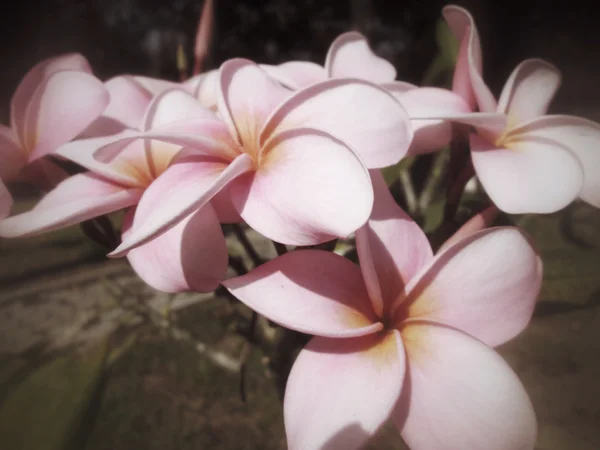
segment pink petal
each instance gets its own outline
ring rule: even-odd
[[[18,180],[35,186],[42,191],[47,192],[53,189],[61,182],[68,178],[71,175],[49,159],[50,158],[41,158],[27,165],[21,172],[18,177]]]
[[[102,113],[108,104],[110,99],[108,92],[100,81],[91,75],[83,72],[67,71],[58,72],[46,79],[35,91],[27,109],[24,144],[29,149],[31,161],[53,152],[61,145],[66,143],[73,139],[83,131]]]
[[[248,274],[224,281],[223,285],[237,298],[255,311],[288,328],[310,334],[322,336],[338,337],[359,336],[379,331],[383,327],[372,311],[359,268],[350,261],[334,253],[317,250],[298,250],[286,254],[259,266]]]
[[[19,174],[27,162],[27,156],[18,142],[16,134],[12,129],[0,124],[0,179],[7,183],[15,179]]]
[[[433,112],[427,112],[419,114],[415,113],[411,118],[411,124],[417,124],[422,121],[429,123],[434,120],[440,120],[460,123],[474,127],[478,133],[494,141],[500,138],[506,130],[508,123],[508,117],[502,113],[481,113],[477,112],[473,113],[464,113],[447,111],[434,116]]]
[[[289,450],[304,450],[339,449],[350,450],[362,448],[366,442],[389,417],[401,392],[405,370],[405,358],[403,346],[398,331],[393,331],[383,335],[372,335],[350,339],[313,338],[297,358],[287,383],[284,405],[284,419]]]
[[[491,206],[478,213],[470,219],[464,224],[440,247],[439,252],[482,230],[490,226],[499,214],[498,208],[494,206]]]
[[[417,117],[441,117],[448,115],[470,113],[469,105],[458,95],[451,91],[445,89],[428,87],[408,90],[395,95],[406,110],[410,118]],[[448,145],[452,137],[452,126],[450,122],[442,120],[411,120],[415,135],[408,154],[419,154],[439,150]]]
[[[114,77],[104,83],[110,95],[110,102],[101,117],[95,122],[86,131],[86,136],[92,137],[94,131],[96,136],[107,135],[108,132],[102,133],[101,126],[108,127],[108,131],[120,131],[124,128],[141,129],[146,111],[154,95],[132,76],[128,75]],[[121,125],[121,130],[118,130],[118,125]]]
[[[549,139],[560,144],[565,148],[569,150],[579,159],[583,172],[583,186],[579,194],[580,198],[594,206],[600,208],[600,124],[580,117],[556,115],[552,115],[539,118],[516,130],[512,133],[518,138],[536,138]],[[557,179],[562,180],[562,177]]]
[[[458,449],[481,450],[518,450],[533,449],[536,441],[537,425],[534,410],[526,392],[518,377],[498,354],[480,342],[456,330],[424,322],[415,322],[406,326],[401,332],[407,354],[407,371],[405,389],[392,416],[405,441],[412,450],[451,450]]]
[[[196,97],[201,105],[212,110],[216,110],[217,106],[217,90],[219,78],[219,70],[212,70],[199,76],[197,83],[193,92],[195,99]]]
[[[218,111],[229,127],[232,135],[237,137],[239,141],[249,154],[258,154],[258,140],[259,132],[269,116],[283,100],[290,96],[292,91],[284,87],[257,65],[249,60],[239,59],[233,59],[224,63],[221,67],[217,95]]]
[[[136,204],[144,191],[140,189],[127,189],[107,181],[97,175],[89,173],[82,173],[71,177],[61,183],[44,197],[32,210],[6,219],[0,223],[0,236],[8,238],[29,236],[70,226],[86,220]]]
[[[366,225],[359,229],[356,233],[356,244],[363,276],[376,312],[381,316],[385,310],[389,312],[393,301],[402,293],[405,286],[410,280],[433,256],[431,247],[425,235],[418,225],[400,208],[392,196],[379,170],[370,170],[375,197],[372,214]]]
[[[498,111],[509,115],[509,122],[514,127],[546,114],[551,101],[559,87],[561,82],[561,75],[557,68],[549,63],[539,59],[528,59],[519,64],[511,74],[503,89],[499,100]]]
[[[232,186],[227,186],[214,196],[211,203],[218,217],[219,222],[223,224],[230,224],[244,222],[233,204],[231,197],[230,188]]]
[[[155,181],[149,186],[139,204],[132,228],[130,232],[122,243],[110,256],[122,256],[132,249],[148,242],[176,225],[186,217],[206,204],[222,189],[236,177],[252,169],[252,160],[246,155],[242,155],[228,165],[222,161],[199,156],[182,159],[175,162]]]
[[[259,170],[239,178],[233,183],[231,189],[232,201],[242,218],[254,229],[270,239],[289,245],[312,245],[333,239],[346,237],[366,222],[372,209],[373,193],[368,172],[358,157],[342,142],[320,131],[307,129],[299,129],[283,133],[271,139],[263,152]]]
[[[486,230],[473,234],[439,253],[419,277],[415,278],[407,288],[407,298],[396,311],[397,318],[423,319],[430,320],[454,327],[471,335],[491,346],[497,346],[511,339],[523,330],[530,320],[540,288],[543,264],[527,239],[518,228],[504,227]]]
[[[277,109],[261,132],[260,142],[264,143],[271,137],[283,131],[303,127],[321,130],[340,139],[357,152],[368,168],[376,168],[388,166],[396,163],[406,154],[413,135],[408,115],[400,103],[389,92],[367,81],[347,78],[329,80],[316,84],[297,92]]]
[[[189,121],[202,119],[213,120],[219,120],[214,112],[207,108],[201,105],[199,101],[190,94],[179,88],[163,91],[154,98],[147,110],[142,129],[146,131],[181,121]]]
[[[3,219],[9,215],[12,207],[13,201],[12,197],[10,193],[0,177],[0,224]]]
[[[350,77],[362,79],[378,84],[393,81],[396,77],[396,71],[393,64],[375,54],[370,47],[367,38],[359,32],[346,32],[337,37],[330,46],[326,59],[325,67],[329,78],[335,78]]]
[[[29,104],[35,91],[41,83],[51,75],[60,71],[78,71],[87,73],[91,73],[91,69],[87,60],[81,54],[70,53],[47,59],[34,66],[23,78],[15,91],[11,100],[11,109],[10,113],[12,130],[15,130],[21,143],[26,142],[25,131],[26,112]]]
[[[457,61],[453,86],[453,90],[466,100],[473,109],[474,105],[473,99],[475,98],[481,112],[491,112],[496,110],[496,101],[493,95],[481,77],[482,65],[481,49],[479,35],[473,17],[466,9],[453,5],[448,5],[442,9],[444,17],[454,34],[461,43],[461,47]]]
[[[224,236],[213,208],[207,204],[184,219],[172,228],[149,242],[128,252],[127,258],[138,275],[148,284],[156,289],[166,292],[181,292],[185,291],[206,292],[213,292],[225,276],[228,265],[228,252]],[[123,227],[125,239],[132,221],[134,210],[132,209],[125,218]]]
[[[418,86],[410,83],[396,80],[389,82],[379,84],[387,90],[392,93],[397,97],[398,95],[406,92],[410,90],[416,89],[420,88]]]
[[[552,213],[565,207],[577,197],[582,187],[583,173],[580,162],[570,151],[559,143],[548,139],[529,138],[516,140],[510,143],[510,148],[497,148],[496,145],[476,135],[470,137],[472,160],[476,173],[486,192],[498,208],[505,212],[513,214],[528,213]]]
[[[142,86],[152,94],[152,96],[156,96],[164,91],[170,89],[183,87],[178,83],[172,81],[149,77],[136,75],[133,76],[134,80]]]
[[[277,65],[260,65],[260,67],[286,87],[295,90],[300,89],[325,80],[328,78],[325,69],[321,66],[315,63],[306,61],[292,61]]]

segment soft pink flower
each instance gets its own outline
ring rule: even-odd
[[[536,419],[531,403],[519,379],[501,357],[490,348],[507,341],[520,332],[530,320],[541,282],[541,262],[524,235],[516,228],[495,228],[469,234],[434,256],[424,233],[395,203],[379,173],[372,173],[376,199],[372,217],[356,234],[360,268],[339,255],[315,250],[294,251],[260,266],[249,274],[223,282],[231,293],[259,313],[284,326],[315,336],[299,355],[292,369],[286,389],[284,415],[289,448],[306,450],[328,448],[349,450],[361,447],[390,416],[411,449],[461,449],[486,450],[533,449],[536,437]]]
[[[31,69],[21,81],[11,99],[10,116],[10,128],[0,124],[0,179],[4,183],[8,183],[23,175],[43,188],[56,181],[56,177],[62,177],[63,173],[57,167],[48,167],[50,163],[40,160],[45,156],[54,152],[56,148],[74,138],[102,113],[109,101],[108,93],[100,81],[93,76],[87,60],[79,54],[67,54],[42,61]],[[4,187],[5,194],[0,196],[0,219],[9,212],[12,199]],[[26,167],[28,173],[22,174]]]
[[[187,158],[180,151],[179,146],[156,142],[151,145],[138,139],[128,144],[112,161],[105,163],[95,161],[90,150],[82,149],[79,141],[58,150],[58,154],[83,166],[90,171],[70,177],[50,192],[30,211],[6,219],[0,223],[0,237],[23,237],[69,226],[111,212],[127,208],[123,229],[123,238],[127,240],[133,220],[144,220],[149,211],[134,206],[142,201],[153,202],[152,191],[148,188],[171,166],[174,171],[185,170],[193,163],[203,160],[208,170],[218,165],[212,159],[198,155]],[[136,272],[150,285],[160,290],[170,292],[189,291],[209,292],[215,289],[226,273],[228,262],[228,252],[218,217],[210,202],[185,217],[176,226],[149,242],[129,252],[127,256]],[[196,103],[189,95],[180,90],[164,92],[158,96],[169,98],[182,96]],[[87,139],[87,143],[92,142],[106,138]]]
[[[595,206],[600,206],[600,124],[578,117],[562,115],[546,115],[549,105],[559,86],[561,79],[559,71],[549,63],[536,59],[525,60],[515,69],[507,81],[497,102],[481,75],[481,52],[478,33],[472,17],[465,9],[455,6],[448,6],[443,9],[446,20],[461,43],[456,69],[453,88],[473,107],[477,106],[482,113],[490,113],[488,120],[474,125],[476,132],[470,139],[473,163],[478,177],[489,196],[500,209],[509,213],[550,213],[563,208],[578,197]]]
[[[404,156],[412,137],[406,114],[398,101],[384,90],[368,82],[350,79],[326,81],[294,93],[280,85],[252,62],[238,59],[227,62],[221,67],[218,88],[218,116],[181,92],[160,97],[151,106],[144,132],[125,132],[112,137],[74,142],[61,149],[70,154],[95,154],[98,159],[110,160],[128,142],[139,138],[152,139],[151,145],[173,145],[186,148],[186,152],[196,157],[171,166],[150,187],[140,204],[130,233],[113,255],[121,255],[161,234],[222,192],[245,221],[262,234],[277,241],[294,245],[308,245],[346,236],[365,223],[371,211],[373,199],[369,176],[365,167],[381,167],[396,163]]]
[[[275,66],[262,66],[282,83],[290,88],[297,89],[328,79],[349,77],[362,79],[378,84],[393,94],[402,103],[410,118],[415,135],[408,154],[426,153],[439,150],[449,143],[452,136],[450,123],[437,117],[472,112],[462,97],[446,89],[434,87],[418,87],[412,84],[396,80],[396,71],[393,65],[373,52],[365,36],[357,32],[346,32],[337,37],[331,45],[327,54],[324,67],[311,62],[294,61]]]

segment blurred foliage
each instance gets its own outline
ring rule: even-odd
[[[34,371],[15,387],[0,407],[0,434],[3,448],[14,450],[74,450],[81,447],[79,440],[88,436],[89,432],[82,431],[90,412],[90,406],[97,395],[104,373],[104,364],[108,346],[105,340],[88,349],[84,354],[72,354],[58,357]]]
[[[451,31],[444,19],[438,19],[436,27],[436,41],[438,48],[438,52],[430,65],[426,71],[422,81],[422,85],[437,85],[448,88],[451,84],[452,77],[459,50],[460,44]]]

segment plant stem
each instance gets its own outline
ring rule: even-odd
[[[233,227],[234,232],[238,240],[244,248],[246,252],[251,259],[255,267],[261,265],[264,261],[255,249],[253,245],[249,240],[244,231],[239,224],[234,224]]]

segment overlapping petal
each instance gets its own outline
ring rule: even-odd
[[[513,214],[528,213],[552,213],[565,207],[579,195],[583,182],[583,170],[579,161],[568,149],[559,142],[544,138],[532,137],[520,138],[509,143],[510,148],[498,148],[494,143],[473,134],[470,139],[472,160],[476,173],[486,192],[492,200],[502,211]]]
[[[408,115],[398,100],[391,94],[379,86],[363,80],[345,78],[327,80],[299,91],[283,103],[271,117],[261,133],[260,142],[265,143],[270,137],[287,130],[304,127],[321,130],[340,139],[357,152],[368,168],[379,168],[397,163],[406,153],[413,137],[413,133]]]
[[[259,169],[236,180],[231,187],[232,201],[242,218],[253,228],[270,239],[289,245],[311,245],[337,238],[346,237],[366,222],[372,209],[373,193],[368,172],[358,157],[344,143],[325,133],[309,129],[295,129],[273,137],[262,151]]]
[[[0,124],[0,177],[5,183],[14,180],[18,175],[21,170],[27,163],[27,155],[21,148],[16,135],[12,129]]]
[[[539,59],[528,59],[519,64],[511,74],[502,91],[498,105],[498,111],[509,115],[509,127],[524,123],[546,114],[551,101],[559,87],[561,82],[561,75],[557,68],[551,64]]]
[[[283,255],[256,268],[248,274],[228,280],[222,283],[231,293],[255,311],[288,328],[315,335],[337,337],[360,336],[381,330],[383,326],[379,323],[371,307],[359,268],[347,259],[334,253],[317,250],[298,250]]]
[[[220,69],[220,78],[217,93],[217,100],[219,113],[230,129],[232,135],[236,136],[249,154],[258,154],[259,140],[259,132],[271,114],[285,99],[291,95],[292,91],[284,87],[257,65],[249,60],[241,59],[233,59],[224,63]]]
[[[167,292],[181,292],[185,291],[210,292],[216,289],[219,283],[225,276],[228,264],[228,252],[224,236],[217,217],[211,205],[207,204],[184,219],[171,229],[147,243],[130,251],[126,256],[136,272],[145,282],[156,289]],[[124,220],[123,235],[126,239],[136,209],[131,209]]]
[[[137,213],[134,219],[132,227],[126,238],[122,243],[110,256],[122,256],[132,249],[142,245],[171,228],[193,212],[206,204],[222,189],[236,177],[252,169],[252,163],[248,155],[241,155],[230,164],[221,160],[199,156],[184,158],[175,162],[157,179],[146,190],[139,203]],[[160,208],[155,207],[160,204]]]
[[[10,193],[3,182],[3,181],[0,177],[0,224],[3,219],[9,215],[12,207],[13,201],[12,197]]]
[[[30,160],[34,160],[55,151],[59,146],[70,141],[87,128],[104,110],[108,104],[110,99],[108,92],[100,81],[91,75],[83,72],[67,71],[60,71],[47,78],[35,91],[29,103],[26,114],[24,138],[23,144],[30,152]]]
[[[472,337],[450,328],[427,323],[411,323],[401,330],[407,354],[407,371],[404,391],[394,413],[393,418],[405,441],[412,450],[450,450],[459,449],[482,450],[532,450],[535,446],[537,426],[534,410],[521,382],[505,361],[494,351]]]
[[[384,335],[372,335],[349,339],[335,339],[316,337],[301,351],[291,371],[287,385],[284,403],[284,417],[289,450],[305,450],[338,449],[351,450],[361,448],[365,443],[388,418],[401,391],[405,368],[404,350],[398,331],[392,331]]]
[[[285,86],[294,90],[300,89],[325,80],[327,79],[327,74],[324,67],[312,62],[304,61],[292,61],[276,65],[261,65],[260,67]]]
[[[439,254],[435,258],[419,277],[415,278],[407,288],[407,298],[396,310],[397,319],[422,319],[436,321],[464,331],[491,346],[500,345],[520,333],[530,321],[541,284],[542,264],[527,238],[518,228],[507,227],[485,230],[474,234],[451,246]]]
[[[349,77],[363,79],[378,84],[393,81],[396,77],[396,71],[393,65],[386,60],[377,56],[370,47],[367,38],[359,32],[348,32],[342,34],[335,39],[330,47],[326,58],[325,67],[327,74],[330,78],[336,78]]]
[[[372,213],[367,223],[356,232],[356,244],[363,276],[375,309],[380,316],[385,309],[388,313],[391,305],[414,275],[433,257],[432,249],[425,235],[418,225],[400,208],[392,196],[379,170],[370,170],[374,192],[374,204]]]
[[[136,204],[144,191],[138,188],[127,189],[108,181],[97,175],[89,173],[83,173],[72,176],[58,185],[50,192],[30,211],[10,217],[0,222],[0,237],[25,237],[65,227],[105,214]]]

